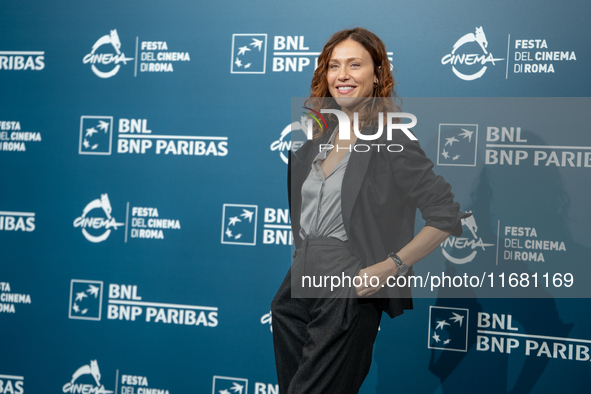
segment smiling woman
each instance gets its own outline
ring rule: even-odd
[[[345,113],[352,124],[361,124],[359,132],[340,135],[338,111],[328,111],[326,127],[316,124],[314,138],[307,141],[296,153],[290,152],[288,164],[291,224],[296,250],[291,267],[271,304],[274,345],[279,387],[282,394],[357,393],[370,369],[374,344],[383,310],[393,317],[412,307],[409,287],[387,287],[388,280],[404,274],[412,275],[410,267],[437,247],[450,234],[461,235],[461,218],[468,216],[459,211],[459,204],[453,201],[450,185],[432,172],[433,163],[427,158],[417,142],[400,130],[375,142],[390,142],[401,149],[366,150],[356,141],[374,134],[381,121],[375,121],[378,114],[401,112],[395,101],[394,83],[385,46],[376,35],[364,29],[356,28],[335,33],[322,50],[312,82],[311,94],[305,105],[317,113],[331,108]],[[427,225],[414,237],[414,220],[418,207]],[[348,123],[344,115],[341,129]],[[336,288],[334,278],[342,278]]]
[[[343,106],[339,100],[342,97],[371,97],[374,87],[374,83],[377,86],[378,79],[374,71],[374,64],[368,51],[364,49],[362,45],[351,39],[347,39],[336,46],[333,51],[330,58],[327,75],[327,81],[329,92],[337,101],[342,108]]]
[[[305,104],[309,107],[320,109],[334,108],[340,109],[350,116],[353,112],[359,112],[360,118],[369,117],[369,112],[401,112],[396,102],[398,98],[394,90],[395,82],[390,71],[392,68],[383,42],[374,34],[364,29],[356,28],[338,32],[329,39],[318,59],[318,66],[312,79],[310,97]],[[327,115],[329,129],[333,129],[338,122],[335,116]],[[314,126],[315,138],[322,136],[327,130]],[[375,108],[365,104],[372,98],[383,98],[377,102]]]

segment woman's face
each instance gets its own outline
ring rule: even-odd
[[[359,97],[371,97],[373,94],[373,86],[377,79],[374,72],[374,65],[370,54],[361,44],[351,39],[347,39],[334,47],[328,65],[327,78],[328,88],[330,93],[341,107],[349,107],[360,101],[348,99]]]

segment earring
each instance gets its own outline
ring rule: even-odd
[[[373,96],[372,105],[370,111],[370,113],[373,113],[373,109],[374,107],[375,101],[377,94],[377,89],[378,85],[377,82],[374,82],[373,86],[374,86],[373,92]]]

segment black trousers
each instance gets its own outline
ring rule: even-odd
[[[279,388],[281,394],[322,394],[333,393],[338,394],[357,393],[369,371],[372,359],[373,345],[377,334],[382,312],[374,299],[356,298],[353,289],[343,289],[341,295],[328,298],[292,298],[292,284],[298,283],[299,279],[293,281],[292,272],[339,274],[356,275],[363,264],[351,254],[347,241],[343,242],[334,238],[313,238],[304,242],[301,248],[296,251],[296,257],[292,265],[271,304],[273,337]]]

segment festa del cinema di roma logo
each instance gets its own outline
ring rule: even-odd
[[[477,235],[478,227],[473,214],[472,216],[461,220],[462,226],[467,227],[473,238],[451,236],[441,243],[441,252],[446,259],[454,264],[461,265],[472,262],[480,251],[485,251],[487,247],[496,245],[494,244],[484,243],[483,239]],[[462,251],[464,248],[468,252],[464,252],[462,257],[455,257],[450,254],[455,250],[459,250]],[[449,252],[445,250],[449,248]]]
[[[288,153],[290,150],[297,151],[303,144],[306,137],[304,134],[309,126],[309,118],[305,116],[301,116],[300,121],[293,122],[285,127],[282,131],[279,139],[271,143],[270,147],[271,151],[278,151],[281,159],[286,164],[288,164]],[[293,133],[299,131],[301,133]]]
[[[96,199],[87,204],[83,210],[82,215],[74,220],[74,227],[80,227],[85,238],[90,242],[97,243],[105,241],[111,233],[112,229],[117,230],[119,226],[123,226],[125,224],[117,222],[111,214],[112,210],[111,204],[107,194],[101,194],[100,199]],[[102,217],[96,216],[90,216],[91,212],[95,214],[94,210],[102,211]],[[91,234],[88,229],[93,229]],[[98,235],[94,233],[98,231]]]
[[[76,370],[72,376],[71,381],[65,384],[62,389],[63,393],[88,393],[107,394],[112,393],[115,391],[105,389],[104,385],[100,383],[101,375],[97,360],[90,360],[90,363],[82,366]],[[90,374],[90,377],[85,376]]]
[[[461,37],[453,46],[452,51],[441,59],[442,65],[451,64],[453,73],[459,78],[463,80],[470,81],[477,79],[483,76],[487,69],[487,64],[490,63],[494,66],[496,61],[506,60],[503,58],[494,58],[493,54],[487,51],[488,43],[482,27],[477,27],[474,33],[469,33]],[[467,44],[470,49],[469,43],[477,42],[482,52],[483,53],[461,53],[460,48]],[[480,65],[478,70],[468,74],[469,69],[476,69]],[[462,65],[462,72],[456,68],[457,64]]]
[[[116,29],[110,31],[110,34],[100,37],[92,47],[91,52],[84,56],[83,61],[84,64],[91,64],[92,71],[100,78],[109,78],[117,74],[121,67],[121,63],[125,64],[129,61],[134,60],[134,58],[127,58],[121,50],[121,43]],[[97,65],[101,65],[102,70],[97,67]]]

